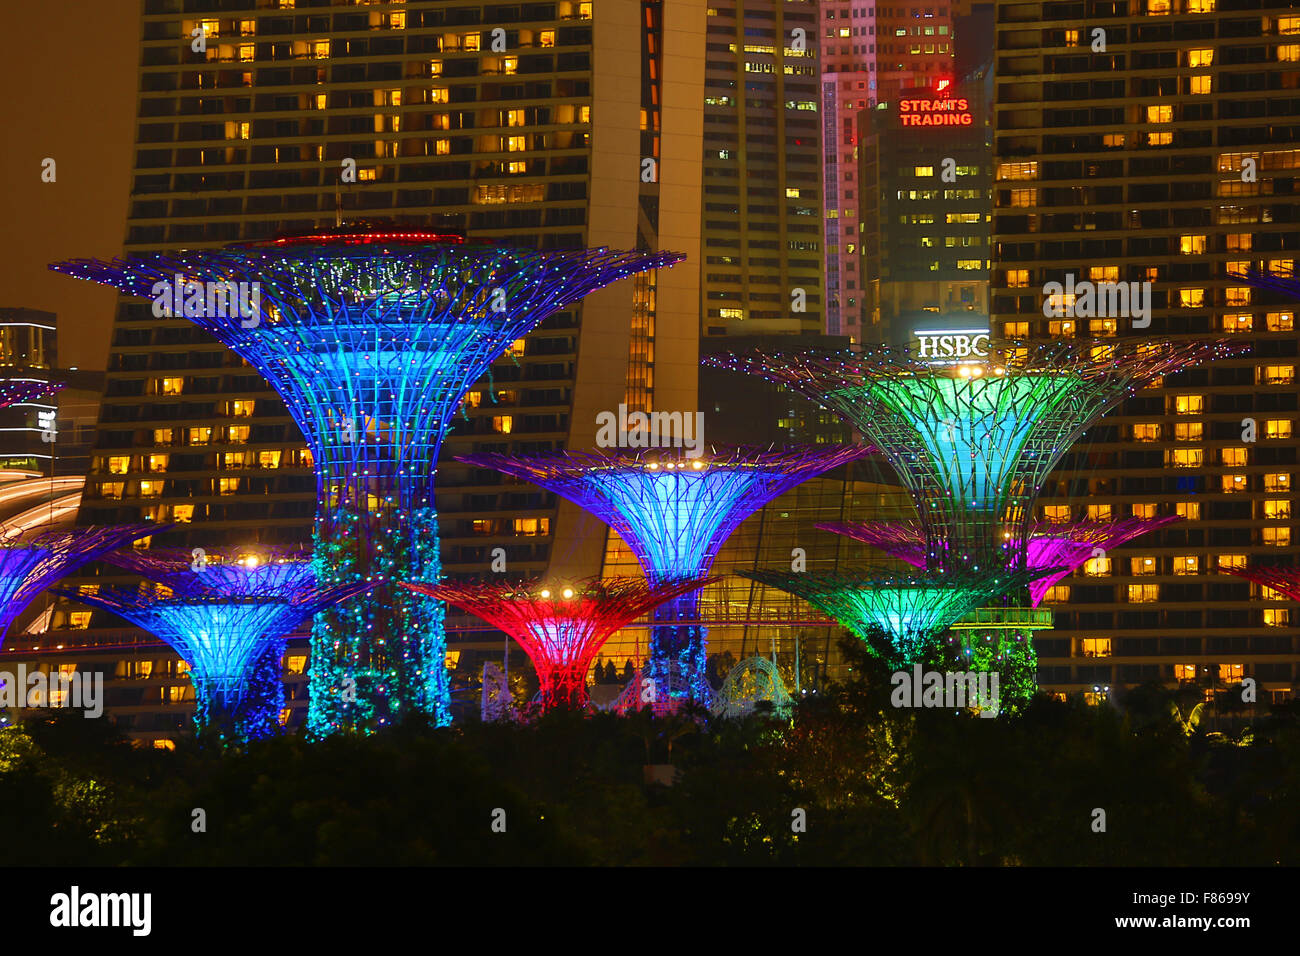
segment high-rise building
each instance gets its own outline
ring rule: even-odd
[[[1140,392],[1094,429],[1090,443],[1067,458],[1041,506],[1048,521],[1176,514],[1184,519],[1099,556],[1048,594],[1047,603],[1057,608],[1055,628],[1038,643],[1043,686],[1104,697],[1113,687],[1152,680],[1201,684],[1208,695],[1255,678],[1261,700],[1295,694],[1300,640],[1290,603],[1242,579],[1217,573],[1249,563],[1294,564],[1298,555],[1292,515],[1297,474],[1296,303],[1252,288],[1233,275],[1248,270],[1291,270],[1300,244],[1295,184],[1300,162],[1300,13],[1293,4],[1220,0],[1056,0],[997,3],[993,331],[1007,336],[1069,338],[1224,336],[1250,347],[1247,353],[1173,376]]]
[[[950,3],[946,0],[929,5],[889,7],[877,6],[874,0],[822,0],[819,27],[822,129],[822,176],[825,199],[824,220],[824,253],[826,276],[826,332],[863,341],[864,305],[859,272],[859,226],[862,207],[872,199],[866,185],[858,181],[859,114],[881,103],[894,100],[904,88],[936,86],[941,79],[953,80],[953,41]]]
[[[989,94],[992,86],[986,74],[977,73],[961,84],[941,80],[936,86],[902,90],[894,100],[862,112],[859,177],[863,197],[860,210],[861,288],[864,318],[862,340],[908,346],[921,332],[987,333],[990,254],[992,147]]]
[[[547,248],[603,246],[681,251],[693,265],[618,283],[551,319],[515,346],[467,398],[461,420],[444,447],[438,485],[444,568],[451,575],[485,572],[493,548],[504,548],[512,575],[596,573],[605,549],[575,525],[576,510],[530,488],[478,483],[451,457],[472,451],[532,451],[593,445],[597,413],[619,407],[694,410],[700,325],[699,249],[705,9],[690,0],[613,4],[574,0],[502,5],[473,0],[426,5],[320,7],[293,0],[235,3],[205,0],[145,0],[136,153],[125,252],[211,247],[349,220],[374,219],[461,231],[472,239]],[[315,497],[305,446],[278,398],[252,368],[184,319],[156,317],[148,301],[120,305],[81,523],[177,522],[160,542],[185,547],[308,542]],[[70,605],[53,616],[66,652],[96,642],[101,621]],[[139,712],[131,732],[144,738],[176,729],[171,715]],[[123,678],[122,693],[135,700],[141,678]],[[133,673],[134,662],[117,660],[116,671]]]
[[[821,134],[818,118],[817,9],[813,0],[730,0],[708,6],[704,121],[701,310],[705,335],[749,335],[822,331],[824,301],[821,252],[822,187],[819,174]]]

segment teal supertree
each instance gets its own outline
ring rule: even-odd
[[[311,450],[319,489],[313,548],[317,574],[324,585],[363,581],[375,586],[368,598],[320,613],[313,629],[308,728],[316,736],[347,730],[369,732],[411,714],[423,714],[439,725],[451,721],[442,604],[396,584],[403,581],[438,583],[440,570],[434,479],[438,452],[466,393],[508,346],[553,314],[617,279],[680,262],[680,254],[581,249],[549,251],[467,244],[459,237],[385,227],[348,227],[211,250],[108,261],[76,260],[51,266],[60,272],[105,283],[182,313],[257,368],[282,398]],[[261,309],[254,316],[212,307],[212,287],[249,288],[259,288]]]

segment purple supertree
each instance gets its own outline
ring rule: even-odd
[[[311,450],[318,488],[313,558],[323,583],[370,582],[376,587],[366,599],[320,614],[313,629],[309,730],[317,737],[351,728],[367,732],[416,712],[442,725],[451,721],[442,604],[396,584],[407,581],[436,584],[441,576],[433,479],[439,450],[466,393],[506,349],[548,317],[623,277],[673,264],[685,257],[675,253],[581,249],[542,251],[465,243],[464,238],[390,227],[352,226],[211,250],[152,255],[114,261],[74,260],[50,267],[155,300],[155,312],[184,315],[254,366],[280,395]]]
[[[45,381],[23,378],[0,378],[0,410],[19,403],[33,401],[47,396],[63,388],[63,383]]]
[[[707,576],[722,544],[745,518],[798,483],[871,453],[871,447],[811,446],[778,450],[743,448],[716,450],[691,458],[675,449],[642,453],[568,452],[524,457],[487,453],[459,457],[460,461],[493,469],[536,484],[583,507],[613,528],[637,557],[651,585]],[[706,631],[699,623],[699,592],[692,591],[679,596],[656,609],[647,673],[656,680],[657,694],[707,705],[711,695],[705,668]]]
[[[131,524],[119,526],[102,526],[13,534],[0,538],[0,644],[13,622],[35,597],[56,581],[116,548],[169,527],[146,524]]]
[[[1055,584],[1070,575],[1099,551],[1104,552],[1120,546],[1137,537],[1182,519],[1178,515],[1152,518],[1130,518],[1104,522],[1085,521],[1062,524],[1044,522],[1031,526],[1026,552],[1026,570],[1053,569],[1052,573],[1033,581],[1029,586],[1032,607],[1038,607],[1048,590]],[[852,538],[879,549],[917,568],[924,568],[926,564],[924,529],[917,522],[827,522],[816,524],[817,528]]]
[[[135,588],[104,586],[93,589],[57,589],[57,593],[119,616],[147,630],[171,646],[190,666],[196,701],[195,726],[201,734],[212,728],[219,738],[247,741],[277,732],[284,691],[279,670],[286,635],[304,621],[325,608],[365,593],[372,586],[362,582],[320,587],[306,557],[244,548],[224,552],[186,552],[160,549],[157,554],[117,553],[105,555],[106,561],[138,573],[154,583]]]

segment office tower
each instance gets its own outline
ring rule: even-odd
[[[826,333],[863,340],[864,303],[859,274],[859,226],[862,208],[874,197],[868,185],[858,180],[859,114],[883,102],[892,102],[905,87],[936,86],[941,79],[953,79],[952,9],[946,0],[929,5],[879,6],[866,0],[822,0],[819,29],[823,152],[822,175],[825,203]]]
[[[821,237],[822,194],[819,170],[821,134],[818,118],[817,7],[811,0],[726,0],[708,5],[704,119],[701,309],[706,336],[820,332],[823,324]]]
[[[129,253],[207,248],[345,221],[379,220],[466,233],[470,238],[547,249],[586,246],[677,250],[698,259],[705,9],[687,0],[610,4],[564,0],[508,6],[476,2],[323,8],[291,3],[145,0],[138,127],[125,250]],[[512,348],[470,395],[442,455],[437,503],[444,531],[443,566],[450,575],[482,573],[499,546],[514,574],[595,573],[605,548],[573,528],[574,510],[530,489],[475,484],[449,456],[478,451],[528,452],[594,443],[596,413],[619,405],[693,410],[699,325],[699,272],[681,269],[618,284],[557,315]],[[175,521],[183,527],[158,543],[192,547],[304,543],[309,540],[316,492],[303,440],[263,378],[188,321],[154,317],[150,303],[137,300],[119,306],[82,522]],[[70,608],[55,615],[54,627],[85,624],[87,616]],[[292,701],[296,722],[305,703]]]
[[[982,70],[961,83],[941,79],[933,86],[903,90],[897,99],[861,114],[860,178],[863,194],[860,229],[863,318],[861,336],[864,341],[908,345],[927,334],[966,334],[973,337],[988,332],[992,161],[991,78]]]
[[[1065,522],[1176,514],[1186,518],[1100,556],[1048,593],[1044,604],[1057,608],[1055,630],[1038,644],[1043,685],[1103,698],[1111,687],[1151,681],[1203,684],[1207,696],[1255,677],[1261,701],[1293,695],[1300,649],[1289,605],[1246,581],[1219,574],[1253,564],[1291,564],[1297,556],[1291,521],[1297,464],[1294,304],[1231,277],[1247,268],[1282,270],[1293,266],[1297,244],[1295,170],[1300,167],[1300,14],[1292,4],[1191,0],[998,3],[992,314],[994,334],[1068,339],[1225,337],[1250,347],[1250,353],[1171,376],[1140,392],[1093,430],[1091,448],[1066,457],[1038,517]]]

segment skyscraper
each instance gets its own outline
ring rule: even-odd
[[[1048,593],[1046,603],[1057,607],[1056,628],[1039,645],[1042,684],[1104,698],[1112,686],[1153,680],[1202,684],[1207,692],[1238,687],[1243,676],[1258,680],[1260,700],[1294,694],[1300,650],[1288,603],[1246,581],[1216,574],[1252,563],[1291,564],[1297,557],[1292,518],[1297,461],[1295,304],[1234,279],[1233,272],[1293,269],[1297,246],[1295,172],[1300,166],[1300,16],[1293,4],[1187,0],[1078,0],[1071,2],[998,3],[992,314],[995,335],[1059,338],[1224,336],[1250,345],[1252,353],[1173,376],[1139,393],[1093,431],[1091,445],[1066,458],[1041,516],[1048,520],[1103,519],[1176,514],[1187,519],[1100,555]]]

